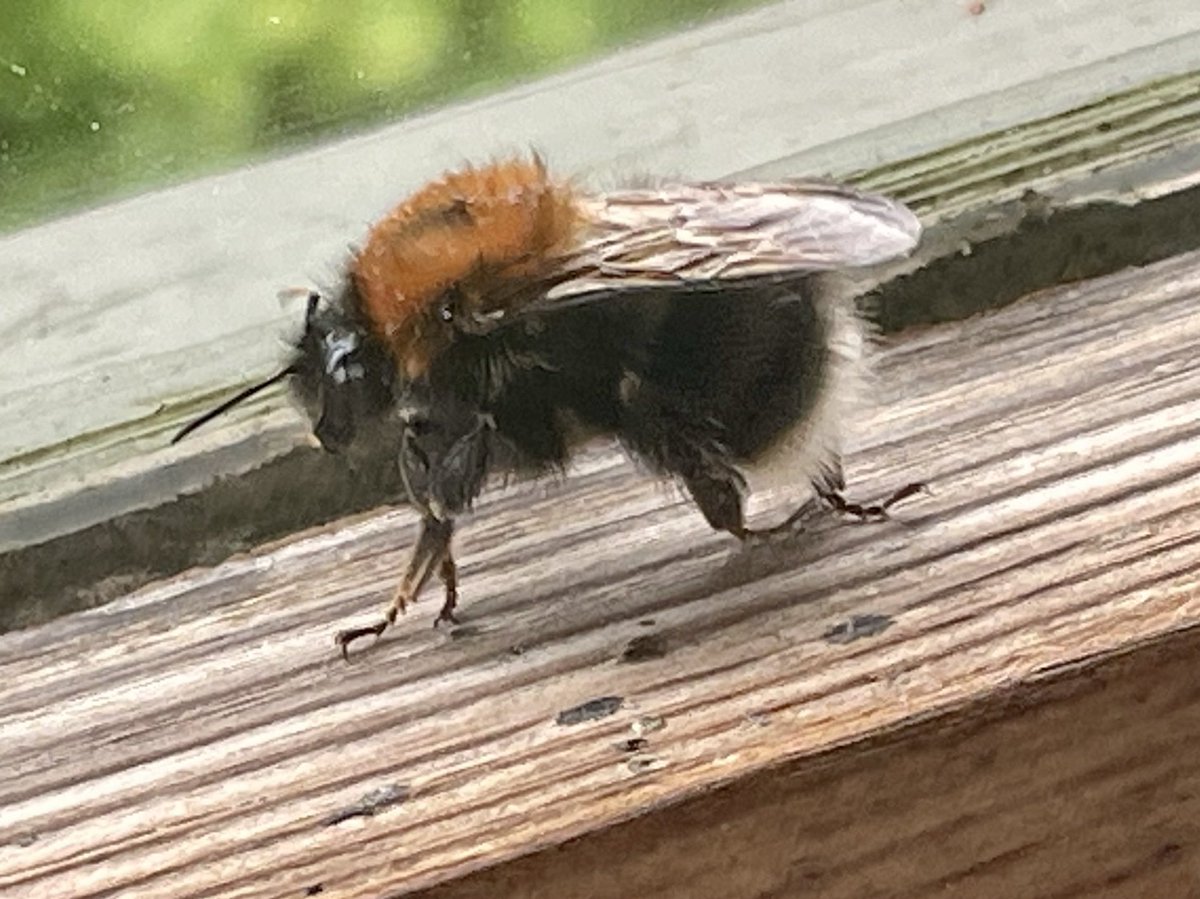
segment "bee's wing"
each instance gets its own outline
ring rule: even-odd
[[[905,255],[917,245],[922,229],[915,215],[900,202],[835,183],[806,181],[777,183],[693,184],[617,191],[584,198],[579,202],[588,225],[582,243],[563,261],[547,300],[621,288],[791,274],[871,265]]]

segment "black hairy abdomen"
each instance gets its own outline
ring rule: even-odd
[[[825,327],[815,308],[812,292],[802,285],[783,288],[775,285],[671,299],[669,313],[657,331],[647,356],[645,382],[694,422],[714,422],[717,436],[737,461],[755,461],[812,409],[826,366]]]
[[[563,465],[581,434],[613,434],[655,467],[686,475],[711,465],[753,463],[811,411],[827,370],[826,336],[810,284],[800,281],[787,284],[751,284],[723,289],[688,287],[620,292],[542,314],[523,316],[512,325],[484,337],[463,338],[436,368],[433,392],[482,409],[494,418],[497,456],[507,467],[536,471]]]

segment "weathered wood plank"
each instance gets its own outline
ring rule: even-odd
[[[1002,692],[993,700],[841,752],[762,772],[657,814],[640,817],[589,837],[419,893],[428,899],[481,899],[492,896],[609,899],[647,895],[684,899],[818,895],[825,899],[923,899],[935,895],[989,899],[1192,897],[1200,893],[1200,764],[1192,750],[1200,730],[1200,703],[1196,683],[1200,637],[1194,629],[1175,640],[1079,671]]]
[[[1065,665],[1163,639],[1200,624],[1200,361],[1200,253],[1034,297],[1003,311],[912,336],[889,353],[880,373],[880,407],[855,445],[847,468],[855,495],[875,495],[916,476],[932,482],[936,494],[907,506],[900,521],[866,528],[826,522],[795,543],[738,552],[671,491],[653,485],[608,451],[589,455],[578,476],[561,484],[517,486],[488,496],[464,531],[459,553],[468,629],[456,638],[428,628],[432,608],[424,603],[378,646],[346,666],[328,642],[334,628],[385,599],[411,536],[412,516],[403,510],[367,516],[150,587],[108,607],[0,638],[0,765],[12,774],[0,783],[0,889],[28,896],[298,896],[317,883],[330,896],[371,896],[415,889],[643,814],[654,821],[664,805],[784,764],[793,765],[914,721],[979,702]],[[860,855],[837,855],[825,838],[812,837],[831,895],[870,895],[907,870],[880,830]],[[1092,775],[1104,790],[1128,789],[1129,777],[1162,784],[1171,760],[1191,779],[1185,752],[1164,753],[1161,733],[1152,752],[1129,751]],[[1019,851],[1002,875],[993,866],[964,871],[973,844],[946,841],[947,858],[928,877],[951,877],[966,890],[992,876],[1021,876]],[[324,826],[327,817],[389,783],[406,787],[408,799],[371,817]],[[918,832],[954,833],[962,816],[985,815],[1001,795],[958,796]],[[625,706],[600,722],[556,725],[559,711],[610,694]],[[1084,774],[1049,774],[1041,815],[1069,819],[1070,790]],[[618,662],[631,640],[650,633],[666,640],[666,656],[637,665]],[[877,615],[882,632],[846,643],[829,636],[854,615]],[[633,757],[618,746],[645,717],[666,722]],[[1194,692],[1169,692],[1183,719],[1194,724]],[[1198,847],[1174,842],[1193,865]]]

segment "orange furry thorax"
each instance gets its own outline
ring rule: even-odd
[[[371,229],[365,246],[353,259],[350,273],[360,301],[360,311],[371,328],[388,344],[401,371],[412,379],[424,374],[439,351],[452,340],[452,318],[470,316],[480,320],[490,314],[507,312],[529,300],[530,292],[554,270],[556,256],[571,245],[581,219],[568,184],[553,182],[537,156],[451,172],[417,191]]]

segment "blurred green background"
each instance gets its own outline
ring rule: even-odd
[[[536,74],[564,67],[624,45],[763,2],[759,0],[160,0],[4,0],[0,5],[0,233],[80,207],[225,168],[334,135],[348,134],[454,98],[482,93]]]

